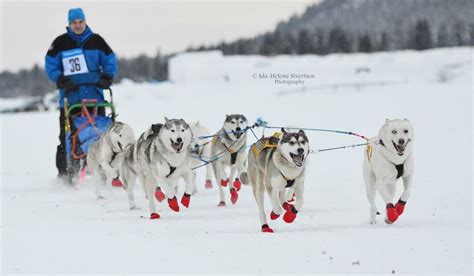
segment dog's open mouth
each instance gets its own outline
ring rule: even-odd
[[[396,143],[392,141],[392,143],[397,152],[398,155],[401,156],[404,154],[404,151],[406,147],[407,143],[403,144],[404,145],[396,144]]]
[[[183,146],[183,142],[174,142],[171,138],[170,140],[171,144],[173,149],[177,152],[179,153],[182,150]]]
[[[242,131],[233,131],[233,133],[237,140],[241,138],[239,137],[242,137],[243,133]]]
[[[296,166],[301,167],[303,165],[304,159],[304,153],[298,154],[290,153],[290,157],[291,157],[293,161]]]

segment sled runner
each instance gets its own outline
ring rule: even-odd
[[[67,176],[66,181],[72,185],[79,179],[84,179],[86,172],[86,159],[89,147],[93,142],[97,141],[100,137],[107,129],[111,125],[115,122],[115,108],[113,102],[112,90],[109,88],[111,102],[98,103],[97,100],[85,99],[80,103],[69,105],[67,95],[64,100],[65,126],[65,138],[67,169]],[[106,114],[108,108],[110,114]]]

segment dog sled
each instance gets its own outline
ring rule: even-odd
[[[86,174],[86,163],[88,150],[90,145],[99,139],[102,134],[115,122],[116,115],[113,100],[113,93],[109,87],[110,101],[98,102],[94,99],[85,99],[80,103],[69,105],[67,95],[64,100],[64,108],[65,120],[64,124],[65,132],[65,143],[67,167],[66,170],[66,182],[72,185],[76,185],[79,181],[83,181]],[[91,84],[82,84],[85,85],[93,85]]]

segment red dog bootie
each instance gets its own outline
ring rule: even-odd
[[[162,191],[160,187],[157,187],[155,191],[155,197],[158,201],[159,202],[161,203],[166,197],[164,193]]]
[[[192,196],[186,193],[184,193],[181,199],[181,201],[182,205],[186,207],[187,208],[189,207],[190,201],[190,196]]]
[[[293,205],[289,210],[287,210],[283,217],[283,220],[287,223],[292,223],[295,219],[298,212]]]
[[[221,179],[220,182],[221,186],[223,187],[227,187],[228,184],[230,180],[228,178],[225,180]]]
[[[235,178],[234,182],[233,183],[233,187],[237,189],[237,191],[240,191],[241,187],[241,182],[239,178]]]
[[[400,216],[404,211],[404,208],[406,204],[406,201],[402,201],[400,198],[399,201],[395,204],[395,208],[397,211]]]
[[[118,177],[113,179],[111,184],[112,184],[113,187],[123,187],[123,185],[120,179]]]
[[[269,224],[263,224],[262,227],[261,231],[264,233],[271,233],[275,232],[267,225]]]
[[[230,191],[231,196],[231,200],[232,204],[235,204],[237,202],[238,198],[238,194],[235,188],[231,188]]]
[[[275,220],[279,218],[280,215],[275,213],[272,211],[270,214],[270,216],[271,220]]]
[[[386,207],[386,211],[387,217],[386,222],[390,224],[394,223],[398,218],[399,216],[399,214],[396,209],[392,203],[388,203]]]
[[[289,210],[294,206],[294,205],[287,203],[289,202],[284,202],[282,205],[283,209],[288,211]]]
[[[157,213],[151,213],[150,218],[150,219],[154,220],[152,219],[159,219],[160,217],[161,216]]]
[[[168,203],[170,208],[171,209],[176,212],[179,212],[179,206],[177,200],[177,198],[175,197],[171,199],[168,199]]]
[[[213,188],[212,181],[210,180],[206,180],[205,183],[205,188],[208,189],[212,189]]]

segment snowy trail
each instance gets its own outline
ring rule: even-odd
[[[57,112],[2,115],[1,119],[2,269],[2,273],[192,273],[309,273],[314,272],[347,273],[469,273],[472,268],[472,88],[471,66],[464,67],[451,82],[441,83],[431,80],[439,68],[431,63],[472,62],[471,48],[437,50],[418,54],[412,62],[413,53],[392,53],[394,59],[403,60],[403,64],[393,65],[387,63],[381,73],[373,72],[375,78],[383,79],[387,70],[393,73],[415,74],[425,66],[419,80],[408,80],[405,84],[360,89],[318,90],[276,97],[275,86],[242,83],[168,84],[151,85],[124,83],[114,88],[119,119],[132,125],[137,136],[152,123],[161,121],[164,116],[198,120],[215,132],[220,126],[226,113],[244,113],[251,121],[262,115],[274,125],[290,125],[351,130],[370,136],[375,136],[386,118],[409,118],[414,125],[416,134],[415,151],[416,170],[412,196],[402,217],[393,225],[386,225],[380,215],[376,225],[368,225],[368,209],[362,177],[363,148],[349,149],[312,155],[306,180],[305,205],[294,223],[289,225],[280,220],[270,222],[276,234],[268,235],[260,233],[257,209],[249,187],[244,186],[237,205],[217,209],[218,189],[205,190],[203,170],[198,175],[199,193],[191,199],[191,207],[178,213],[171,212],[165,204],[158,204],[161,220],[151,221],[140,184],[135,191],[140,210],[129,211],[126,195],[121,189],[112,188],[105,201],[95,200],[90,179],[79,192],[55,182],[54,153],[57,141]],[[360,142],[357,138],[332,134],[310,133],[311,148],[321,148]],[[323,60],[314,70],[321,71],[330,64],[332,72],[360,59],[359,55],[350,56],[336,55]],[[389,54],[375,55],[365,58],[374,64],[382,64]],[[378,198],[379,211],[383,211],[382,200]],[[338,79],[337,73],[327,74],[334,80]],[[265,209],[271,210],[268,200]]]

